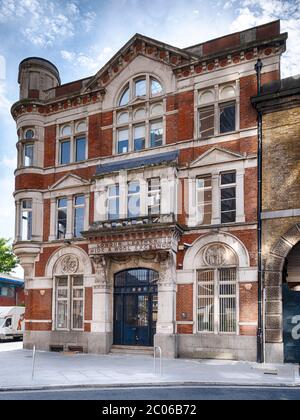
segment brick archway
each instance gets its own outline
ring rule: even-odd
[[[283,235],[272,249],[265,262],[265,276],[266,298],[266,342],[272,355],[269,356],[272,360],[277,352],[275,346],[283,344],[283,315],[282,292],[283,270],[286,259],[293,247],[300,242],[300,224],[296,224]],[[273,348],[268,345],[273,345]]]

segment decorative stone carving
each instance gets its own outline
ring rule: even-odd
[[[78,272],[79,265],[79,261],[77,257],[72,255],[67,255],[69,256],[64,257],[62,261],[61,262],[61,269],[63,274],[74,274]]]
[[[203,264],[209,267],[213,267],[232,266],[238,265],[238,260],[233,250],[227,246],[221,243],[216,243],[206,247],[202,251],[202,258]]]
[[[160,254],[156,257],[159,259],[161,270],[160,268],[159,279],[158,284],[160,287],[173,286],[175,287],[176,281],[176,268],[175,261],[174,257],[172,253],[163,253],[165,254]]]
[[[109,280],[109,260],[105,257],[96,255],[92,257],[93,264],[95,269],[96,279],[95,284],[100,288],[107,288],[111,286]]]
[[[214,267],[223,266],[226,260],[226,248],[222,245],[216,244],[207,248],[204,253],[204,258],[206,265]]]

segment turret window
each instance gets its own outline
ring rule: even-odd
[[[28,241],[32,240],[32,200],[23,200],[21,204],[21,240],[24,241]]]
[[[34,163],[34,144],[32,143],[28,144],[25,144],[23,150],[24,151],[23,164],[24,167],[32,167]]]
[[[32,129],[28,129],[27,131],[26,129],[25,135],[25,139],[27,140],[31,140],[33,139],[35,135],[33,130]]]

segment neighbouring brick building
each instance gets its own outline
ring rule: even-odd
[[[91,353],[107,353],[119,346],[143,347],[160,346],[165,357],[225,358],[256,361],[257,303],[257,114],[250,99],[258,93],[254,65],[259,57],[263,62],[263,83],[280,80],[280,58],[286,47],[287,34],[280,34],[280,21],[272,23],[184,49],[180,49],[137,34],[95,75],[86,79],[62,85],[57,68],[48,61],[38,58],[24,59],[19,68],[20,100],[11,108],[18,130],[18,168],[16,172],[16,228],[15,251],[25,269],[26,287],[26,323],[25,346],[48,350],[52,348],[80,348]]]
[[[253,103],[258,111],[262,113],[263,129],[263,240],[264,274],[266,297],[266,354],[268,362],[300,362],[300,243],[300,117],[300,75],[264,85],[260,96],[253,98]]]
[[[5,306],[25,306],[24,285],[24,281],[21,280],[6,274],[0,274],[0,307]]]

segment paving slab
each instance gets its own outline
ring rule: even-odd
[[[244,386],[300,386],[299,367],[295,365],[268,365],[264,366],[253,363],[243,362],[175,359],[177,360],[163,360],[163,376],[154,373],[154,360],[150,356],[120,355],[95,356],[91,355],[37,352],[34,378],[32,380],[32,352],[22,349],[22,343],[1,343],[0,348],[0,361],[1,365],[0,390],[15,389],[35,389],[57,387],[119,386],[129,386],[177,384],[235,385]],[[276,375],[264,374],[275,370],[279,373]]]

